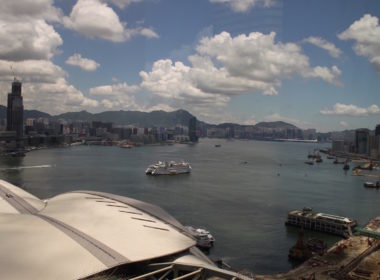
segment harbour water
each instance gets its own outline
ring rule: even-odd
[[[210,253],[220,257],[237,270],[246,269],[259,274],[275,273],[289,270],[292,266],[287,259],[288,250],[294,244],[299,230],[283,226],[288,211],[305,207],[312,207],[315,211],[353,217],[361,224],[367,223],[370,218],[379,215],[380,191],[362,188],[366,178],[351,176],[351,172],[345,173],[340,165],[336,165],[324,157],[324,162],[313,166],[304,164],[308,153],[319,146],[319,144],[202,139],[199,143],[194,145],[177,144],[173,145],[147,146],[129,149],[122,149],[118,147],[81,146],[33,151],[24,158],[0,158],[0,178],[19,186],[41,198],[46,198],[64,192],[81,189],[102,191],[132,197],[161,206],[185,225],[203,226],[210,230],[216,239],[216,244]],[[151,177],[144,174],[147,166],[159,160],[182,160],[190,162],[192,166],[192,174],[186,175]],[[307,236],[313,235],[323,239],[331,244],[340,238],[331,236],[306,232]],[[214,144],[221,144],[221,148],[216,148]]]

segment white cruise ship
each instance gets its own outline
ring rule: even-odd
[[[189,163],[183,161],[179,162],[172,161],[168,162],[163,162],[159,161],[159,162],[153,165],[151,165],[146,169],[145,173],[148,175],[173,175],[190,173],[191,171],[191,167]]]

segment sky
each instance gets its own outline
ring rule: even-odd
[[[364,127],[372,129],[380,122],[380,1],[368,0],[354,1],[336,0],[111,0],[3,0],[0,15],[0,103],[5,105],[14,75],[23,82],[24,107],[54,114],[85,110],[95,113],[104,111],[127,110],[145,111],[186,109],[201,120],[211,123],[234,122],[244,124],[253,124],[263,121],[285,121],[302,128],[315,128],[319,131],[343,130]]]

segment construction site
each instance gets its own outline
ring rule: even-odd
[[[286,273],[271,275],[252,275],[254,279],[267,280],[277,279],[290,280],[311,280],[315,279],[322,280],[334,279],[349,280],[380,280],[380,216],[373,219],[363,228],[358,228],[354,234],[348,238],[340,241],[333,246],[323,255],[315,254],[298,267]],[[302,247],[301,241],[298,240],[296,246]]]

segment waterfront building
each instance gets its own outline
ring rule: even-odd
[[[191,117],[189,121],[189,126],[188,130],[189,134],[189,138],[191,142],[198,142],[197,127],[197,121],[196,117]]]
[[[343,152],[345,151],[344,140],[333,140],[332,143],[332,153],[336,153]]]
[[[23,136],[24,125],[23,120],[24,113],[23,98],[21,94],[22,87],[22,83],[15,78],[12,84],[12,92],[8,94],[7,107],[7,131],[16,131],[16,137],[19,141]]]
[[[117,273],[118,267],[127,280],[136,277],[140,279],[173,279],[181,275],[183,279],[203,278],[204,274],[209,279],[244,279],[235,272],[221,269],[196,247],[197,241],[189,235],[183,225],[168,213],[157,206],[126,197],[106,193],[86,191],[67,192],[45,200],[41,200],[20,188],[0,179],[0,232],[3,242],[0,242],[0,263],[2,279],[88,279],[103,272],[105,276],[100,278],[108,279],[110,274]],[[150,272],[150,276],[143,275]]]
[[[369,141],[370,131],[367,129],[363,129],[365,128],[361,129],[357,129],[355,132],[355,145],[356,153],[365,155],[369,154]]]

